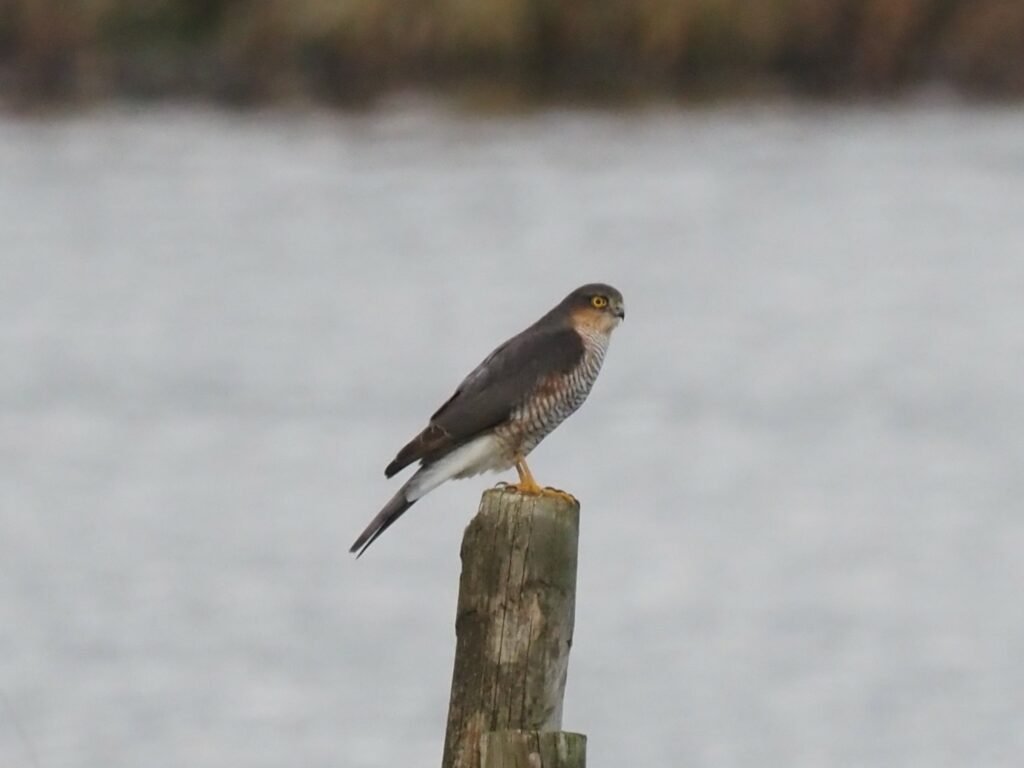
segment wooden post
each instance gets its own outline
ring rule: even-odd
[[[481,768],[585,768],[586,735],[557,731],[548,732],[506,730],[484,733],[480,742]]]
[[[575,735],[551,733],[560,729],[569,652],[573,634],[579,522],[579,504],[554,495],[526,496],[511,488],[496,488],[484,492],[477,515],[466,529],[461,549],[462,567],[456,621],[457,644],[442,768],[481,768],[481,737],[492,731],[537,731],[546,733],[514,736],[488,735],[491,756],[498,754],[498,743],[510,745],[502,751],[514,755],[516,739],[532,739],[537,746],[571,742],[582,761],[583,745]],[[486,768],[518,766],[502,757],[493,758]],[[582,762],[553,764],[563,768],[581,768]]]

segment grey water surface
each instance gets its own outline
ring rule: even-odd
[[[588,733],[591,768],[1024,766],[1024,109],[962,107],[744,107],[609,114],[564,111],[473,118],[418,105],[359,115],[223,113],[187,107],[0,119],[0,764],[6,768],[434,767],[439,764],[450,678],[460,536],[491,476],[447,485],[420,503],[356,563],[346,547],[395,489],[382,468],[480,358],[583,281],[610,281],[625,293],[628,311],[589,402],[532,455],[539,481],[573,491],[583,502],[577,625],[568,681],[565,728]]]

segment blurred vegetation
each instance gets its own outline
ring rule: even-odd
[[[119,95],[132,97],[194,95],[243,102],[304,98],[344,103],[363,101],[399,88],[453,88],[530,98],[616,99],[652,95],[680,97],[736,93],[783,92],[822,95],[891,94],[924,84],[943,83],[968,93],[998,96],[1024,96],[1024,0],[0,0],[0,93],[8,103],[60,102]]]

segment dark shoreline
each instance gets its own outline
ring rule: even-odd
[[[112,99],[145,100],[193,98],[240,106],[295,102],[357,108],[402,91],[439,93],[484,109],[550,104],[617,105],[655,101],[689,103],[741,96],[825,99],[887,99],[933,87],[970,98],[1013,100],[1024,97],[1024,3],[1017,0],[755,0],[605,0],[576,6],[551,0],[481,0],[467,5],[445,0],[101,0],[11,0],[0,11],[0,106],[17,109],[96,103]]]

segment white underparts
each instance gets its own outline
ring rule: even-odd
[[[416,501],[449,479],[470,477],[489,470],[504,470],[510,466],[503,445],[495,435],[485,434],[457,448],[436,462],[419,470],[408,482],[405,495],[408,501]]]

